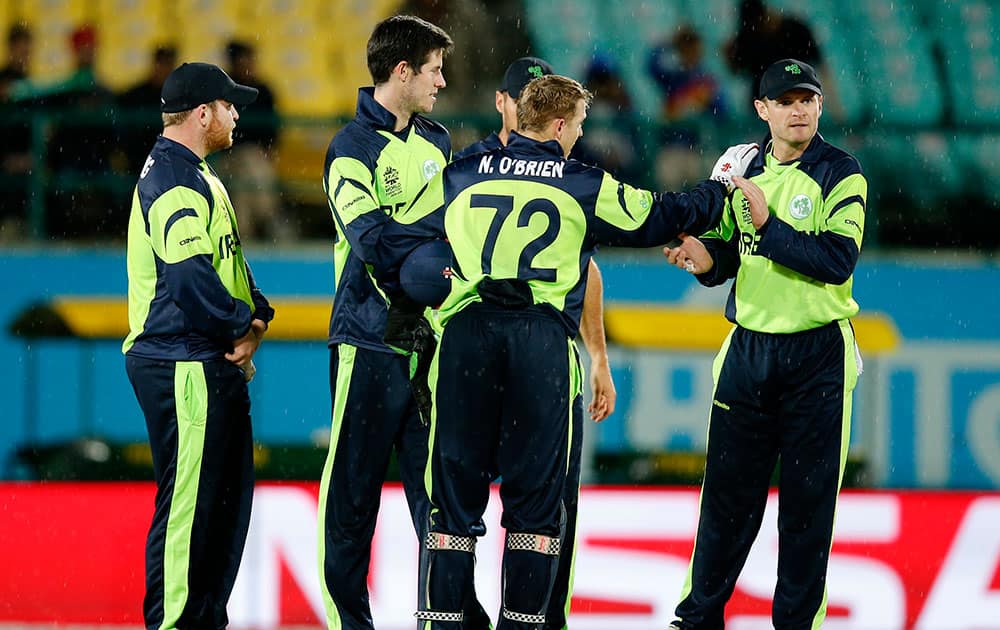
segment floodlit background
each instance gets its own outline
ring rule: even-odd
[[[315,496],[330,422],[325,333],[333,287],[331,244],[334,231],[320,181],[326,144],[353,114],[357,88],[370,83],[363,48],[374,23],[396,12],[416,13],[445,28],[457,43],[443,70],[448,83],[431,116],[449,126],[456,151],[499,127],[493,97],[507,63],[525,53],[541,56],[597,93],[578,157],[603,165],[622,179],[653,189],[680,189],[706,176],[717,155],[729,144],[759,140],[766,130],[749,107],[751,77],[730,62],[727,53],[740,24],[740,0],[297,0],[0,0],[0,198],[0,371],[0,558],[0,626],[141,624],[142,542],[152,512],[149,457],[143,420],[128,384],[119,348],[125,329],[124,230],[136,177],[159,128],[156,69],[198,59],[223,65],[239,81],[269,86],[274,105],[242,112],[236,148],[212,158],[234,198],[249,260],[278,313],[251,387],[260,485],[244,568],[230,607],[235,626],[319,626],[315,560]],[[831,565],[829,629],[1000,628],[1000,331],[1000,272],[995,265],[1000,229],[1000,5],[990,0],[770,0],[772,24],[797,22],[811,31],[826,95],[820,132],[859,158],[869,180],[865,241],[853,286],[862,311],[855,322],[867,369],[856,392],[850,458]],[[615,416],[585,432],[584,490],[573,627],[601,630],[663,628],[669,620],[690,551],[711,388],[711,361],[728,326],[721,315],[727,288],[707,290],[665,263],[659,252],[603,250],[597,258],[604,275],[607,331],[619,402]],[[373,560],[371,592],[380,629],[408,628],[415,576],[408,527],[397,487],[388,488]],[[765,628],[773,571],[773,522],[768,520],[729,612],[733,629]],[[486,602],[496,604],[496,548],[481,545],[480,589]],[[690,54],[696,65],[677,76]]]

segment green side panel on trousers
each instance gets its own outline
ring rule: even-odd
[[[163,605],[164,615],[161,630],[174,628],[186,604],[189,593],[188,579],[192,531],[196,508],[204,447],[208,407],[208,393],[203,365],[199,362],[177,362],[175,367],[174,390],[177,424],[177,462],[164,548],[164,598]]]
[[[329,446],[320,485],[318,508],[318,566],[324,606],[327,617],[327,626],[329,630],[341,630],[342,622],[338,609],[327,586],[325,576],[325,523],[327,499],[333,467],[353,372],[357,349],[353,346],[345,344],[338,344],[338,365]]]

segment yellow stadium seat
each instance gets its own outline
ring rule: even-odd
[[[90,11],[91,3],[84,0],[37,0],[30,2],[23,2],[18,5],[19,16],[27,23],[32,30],[34,38],[34,52],[32,70],[32,78],[40,83],[54,82],[66,77],[73,69],[70,36],[74,28],[95,18]]]

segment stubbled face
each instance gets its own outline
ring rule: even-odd
[[[817,132],[821,114],[823,97],[806,88],[787,91],[776,99],[755,100],[755,105],[759,117],[768,123],[774,142],[786,145],[792,148],[805,148]]]
[[[563,149],[564,155],[567,159],[571,151],[576,142],[583,136],[583,123],[587,116],[587,109],[586,102],[581,98],[577,103],[576,109],[573,115],[569,118],[565,119],[565,123],[561,130],[558,134],[557,139]]]
[[[229,148],[233,143],[233,134],[239,115],[234,105],[228,101],[218,100],[210,104],[208,109],[210,118],[209,124],[206,130],[206,147],[209,153]]]
[[[403,85],[403,105],[411,113],[419,113],[424,114],[432,111],[437,99],[437,92],[446,86],[443,70],[443,50],[438,49],[429,53],[427,59],[420,67],[407,77],[407,81]]]

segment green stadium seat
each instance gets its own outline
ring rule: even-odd
[[[1000,125],[1000,42],[996,36],[1000,25],[1000,9],[994,3],[981,0],[969,0],[958,6],[935,3],[928,13],[929,24],[943,56],[943,73],[951,98],[951,120],[961,125]]]
[[[871,117],[874,123],[910,126],[932,125],[942,122],[944,102],[942,90],[935,73],[930,41],[919,21],[919,15],[912,5],[904,3],[888,3],[881,0],[866,0],[845,5],[855,23],[856,45],[863,54],[858,71],[867,100],[871,105]]]
[[[854,21],[832,0],[816,0],[806,3],[789,0],[769,0],[768,5],[798,18],[807,24],[815,37],[824,61],[820,71],[825,93],[825,113],[838,123],[845,124],[857,123],[866,117],[869,108],[860,89],[857,64],[858,50],[854,35]]]
[[[600,39],[616,43],[611,49],[615,54],[637,113],[658,120],[662,99],[660,91],[646,71],[646,62],[649,51],[665,39],[669,39],[683,20],[683,14],[675,5],[661,1],[640,0],[629,2],[613,2],[605,4],[606,18],[600,22],[604,30]]]
[[[739,122],[750,122],[757,119],[751,104],[752,90],[749,80],[730,71],[725,60],[724,46],[735,35],[738,25],[738,3],[733,0],[686,0],[684,7],[687,22],[693,25],[703,38],[705,66],[719,80],[730,108],[730,117]]]
[[[1000,204],[1000,158],[997,153],[997,148],[1000,144],[1000,134],[995,131],[991,133],[961,133],[954,139],[950,154],[966,174],[966,188],[968,193]]]
[[[606,48],[609,43],[601,40],[600,22],[603,18],[598,0],[525,0],[525,9],[529,31],[537,49],[534,53],[550,62],[557,72],[580,79],[594,50]]]

